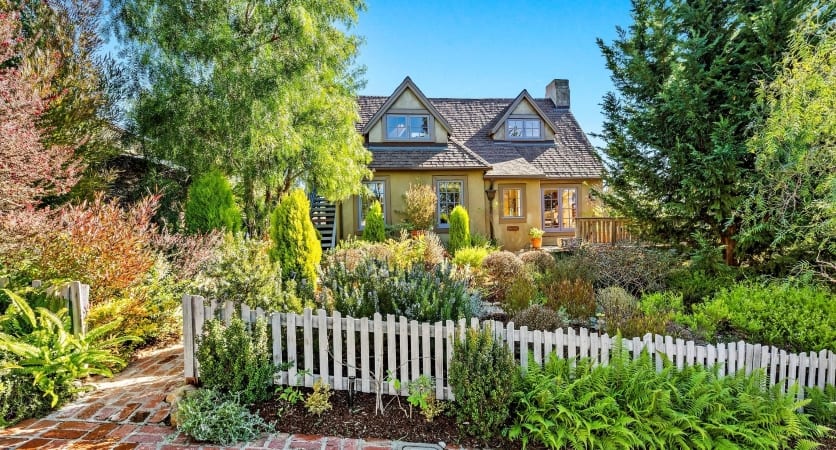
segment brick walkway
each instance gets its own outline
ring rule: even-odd
[[[97,389],[41,419],[30,419],[0,431],[0,449],[131,449],[152,450],[195,449],[219,449],[219,447],[194,442],[165,423],[170,411],[170,405],[164,401],[166,394],[183,383],[182,345],[169,348],[145,351],[121,373],[111,379],[102,379],[92,383]],[[433,448],[437,447],[386,441],[362,440],[316,436],[292,435],[279,433],[266,436],[259,440],[230,448],[257,449],[377,450]]]

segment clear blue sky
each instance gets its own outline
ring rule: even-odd
[[[613,88],[595,39],[599,37],[610,43],[615,37],[616,24],[626,28],[630,23],[630,0],[594,1],[519,1],[367,0],[367,10],[360,15],[359,24],[351,31],[366,38],[357,62],[365,66],[367,84],[360,94],[373,95],[389,95],[408,74],[428,97],[514,97],[525,88],[535,97],[543,97],[546,84],[554,78],[569,78],[572,110],[586,133],[600,131],[603,118],[599,107],[604,94]]]

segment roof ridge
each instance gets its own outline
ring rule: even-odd
[[[456,138],[451,135],[448,135],[448,139],[478,161],[483,164],[488,168],[492,168],[491,164],[477,153],[471,149],[465,144]]]

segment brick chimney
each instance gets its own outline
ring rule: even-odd
[[[570,108],[570,97],[569,80],[565,79],[555,79],[546,86],[546,97],[552,100],[557,107]]]

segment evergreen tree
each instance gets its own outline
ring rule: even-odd
[[[694,233],[722,242],[726,247],[726,261],[731,263],[740,220],[736,212],[755,179],[754,156],[747,147],[756,113],[757,80],[771,78],[788,42],[788,37],[798,18],[812,10],[819,2],[815,0],[759,0],[740,2],[717,0],[633,0],[632,24],[628,30],[618,28],[619,37],[610,45],[598,40],[617,92],[606,94],[603,104],[605,119],[602,135],[607,164],[605,180],[611,191],[603,194],[604,201],[616,211],[634,220],[646,237],[671,243],[694,242]]]
[[[223,229],[234,232],[240,229],[241,221],[241,214],[235,203],[232,191],[229,182],[220,172],[211,171],[198,178],[189,188],[188,196],[185,206],[185,222],[187,233],[204,233],[214,230]]]
[[[293,190],[282,198],[270,217],[270,236],[273,242],[270,254],[274,261],[279,261],[285,279],[304,279],[314,285],[317,278],[316,271],[321,259],[322,250],[316,231],[310,218],[310,207],[308,199],[304,192],[298,188]]]
[[[467,210],[459,204],[452,211],[450,215],[449,228],[449,249],[451,254],[455,254],[460,248],[470,246],[470,231],[469,216]]]
[[[375,201],[370,206],[365,216],[365,225],[362,236],[364,240],[372,242],[383,242],[386,238],[384,216],[383,218],[382,208],[379,202]]]

